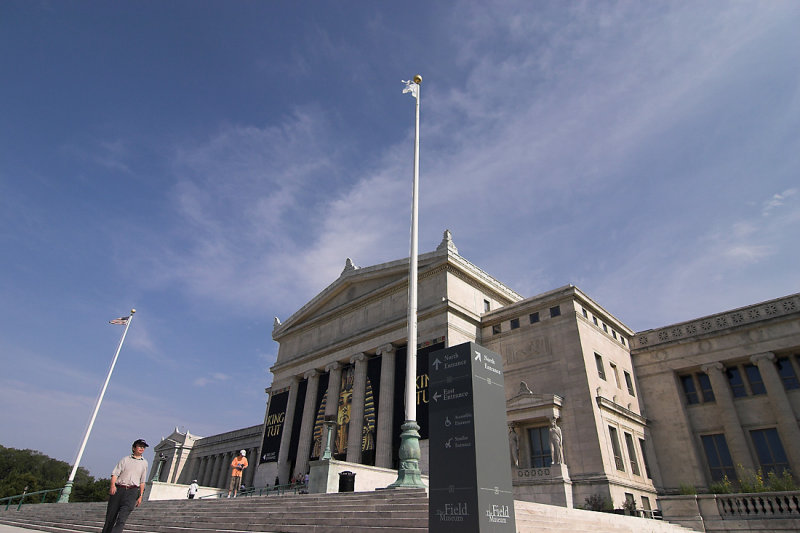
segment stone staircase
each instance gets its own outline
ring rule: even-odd
[[[403,533],[420,533],[428,531],[428,498],[425,490],[387,490],[374,492],[267,496],[231,499],[169,500],[146,502],[132,513],[126,523],[126,532],[157,533],[207,533],[214,532],[237,533],[327,533],[331,532],[364,533],[392,532]],[[666,522],[517,501],[515,505],[517,530],[521,533],[569,532],[574,533],[686,533],[692,531]],[[101,531],[105,515],[106,503],[87,503],[26,505],[20,510],[0,511],[0,523],[23,528],[58,533],[95,533]]]
[[[419,533],[428,531],[428,501],[426,491],[421,490],[380,491],[365,493],[350,493],[268,496],[230,499],[170,500],[146,502],[129,516],[125,528],[126,532],[169,533],[204,533],[222,531],[229,533],[250,532],[281,533],[323,533],[347,531],[354,533],[370,533],[392,531],[403,533]],[[35,530],[64,533],[101,531],[105,515],[106,503],[39,504],[24,506],[21,510],[0,512],[0,523]]]

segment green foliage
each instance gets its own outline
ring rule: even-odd
[[[798,488],[789,470],[784,469],[780,477],[775,472],[769,471],[767,483],[770,492],[791,491],[796,491]]]
[[[684,495],[692,495],[697,494],[697,490],[693,485],[685,484],[681,483],[679,487],[679,494]]]
[[[636,501],[633,499],[627,499],[627,497],[623,503],[623,509],[629,513],[633,513],[637,509],[636,505]]]
[[[739,478],[740,492],[745,493],[765,492],[769,490],[765,484],[762,470],[760,468],[755,472],[745,468],[741,465],[737,465],[737,474]]]
[[[717,482],[712,483],[709,488],[709,492],[713,494],[729,494],[734,492],[734,485],[732,481],[731,481],[726,474],[722,480]]]
[[[68,463],[51,458],[37,451],[31,450],[21,450],[0,446],[0,498],[44,490],[61,488],[65,485],[70,472],[70,467]],[[107,501],[110,479],[95,480],[84,468],[78,468],[73,485],[73,489],[70,500],[74,502],[85,501]],[[47,495],[46,502],[53,502],[58,499],[59,493],[55,492]],[[40,497],[35,497],[30,500],[34,504],[42,501]]]
[[[583,506],[584,510],[599,511],[609,511],[613,510],[613,506],[611,502],[603,496],[599,494],[594,494],[590,496],[585,498],[585,502]]]

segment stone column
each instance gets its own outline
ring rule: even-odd
[[[347,462],[360,463],[362,454],[362,436],[364,417],[367,373],[367,359],[365,353],[358,353],[350,359],[350,363],[355,365],[353,387],[351,402],[347,454],[346,458]]]
[[[203,456],[201,464],[201,470],[198,476],[198,484],[200,485],[207,486],[207,474],[210,456]]]
[[[775,365],[776,354],[769,352],[752,355],[750,361],[757,365],[767,392],[768,398],[777,421],[777,429],[789,462],[792,472],[800,472],[800,429],[790,401],[784,387],[780,376]],[[775,474],[781,475],[780,471]]]
[[[377,350],[377,354],[381,356],[381,366],[379,400],[376,436],[376,453],[375,466],[386,468],[392,468],[392,439],[395,367],[395,348],[390,343]]]
[[[247,472],[246,477],[247,477],[246,486],[252,488],[254,485],[254,480],[259,461],[259,457],[256,455],[259,448],[255,447],[247,450],[248,464]]]
[[[295,409],[297,400],[299,381],[298,376],[293,376],[291,380],[287,405],[281,436],[280,448],[278,455],[278,476],[281,484],[287,484],[290,478],[290,463],[288,457]]]
[[[312,435],[316,414],[314,407],[316,402],[320,373],[314,369],[305,373],[304,377],[308,380],[307,389],[304,404],[294,472],[296,476],[305,474],[308,468],[308,462],[312,441]]]
[[[338,405],[341,386],[342,366],[337,362],[333,362],[326,366],[326,369],[329,373],[329,378],[325,414],[326,417],[333,417],[336,419],[338,412]],[[327,442],[328,434],[323,430],[323,443]],[[335,449],[335,440],[331,438],[332,446]],[[332,451],[334,454],[338,451],[334,449]]]
[[[723,425],[725,435],[734,465],[742,465],[744,468],[755,471],[755,466],[747,444],[746,437],[737,413],[729,383],[724,371],[724,365],[718,361],[701,367],[709,376],[712,388],[718,407],[717,413]]]
[[[226,458],[226,454],[217,454],[215,465],[214,478],[212,486],[217,487],[217,488],[222,487],[222,483],[224,479],[224,474],[227,469]]]
[[[205,477],[205,485],[211,487],[213,482],[215,477],[215,469],[217,461],[217,457],[216,454],[208,456],[207,467]]]

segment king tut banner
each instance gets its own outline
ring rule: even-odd
[[[271,396],[261,452],[260,463],[275,462],[278,460],[278,456],[289,394],[288,390]]]

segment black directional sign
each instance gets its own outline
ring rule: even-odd
[[[431,353],[429,357],[429,414],[430,486],[429,529],[431,533],[446,532],[515,532],[513,497],[508,447],[503,377],[501,356],[474,343],[470,342]]]

